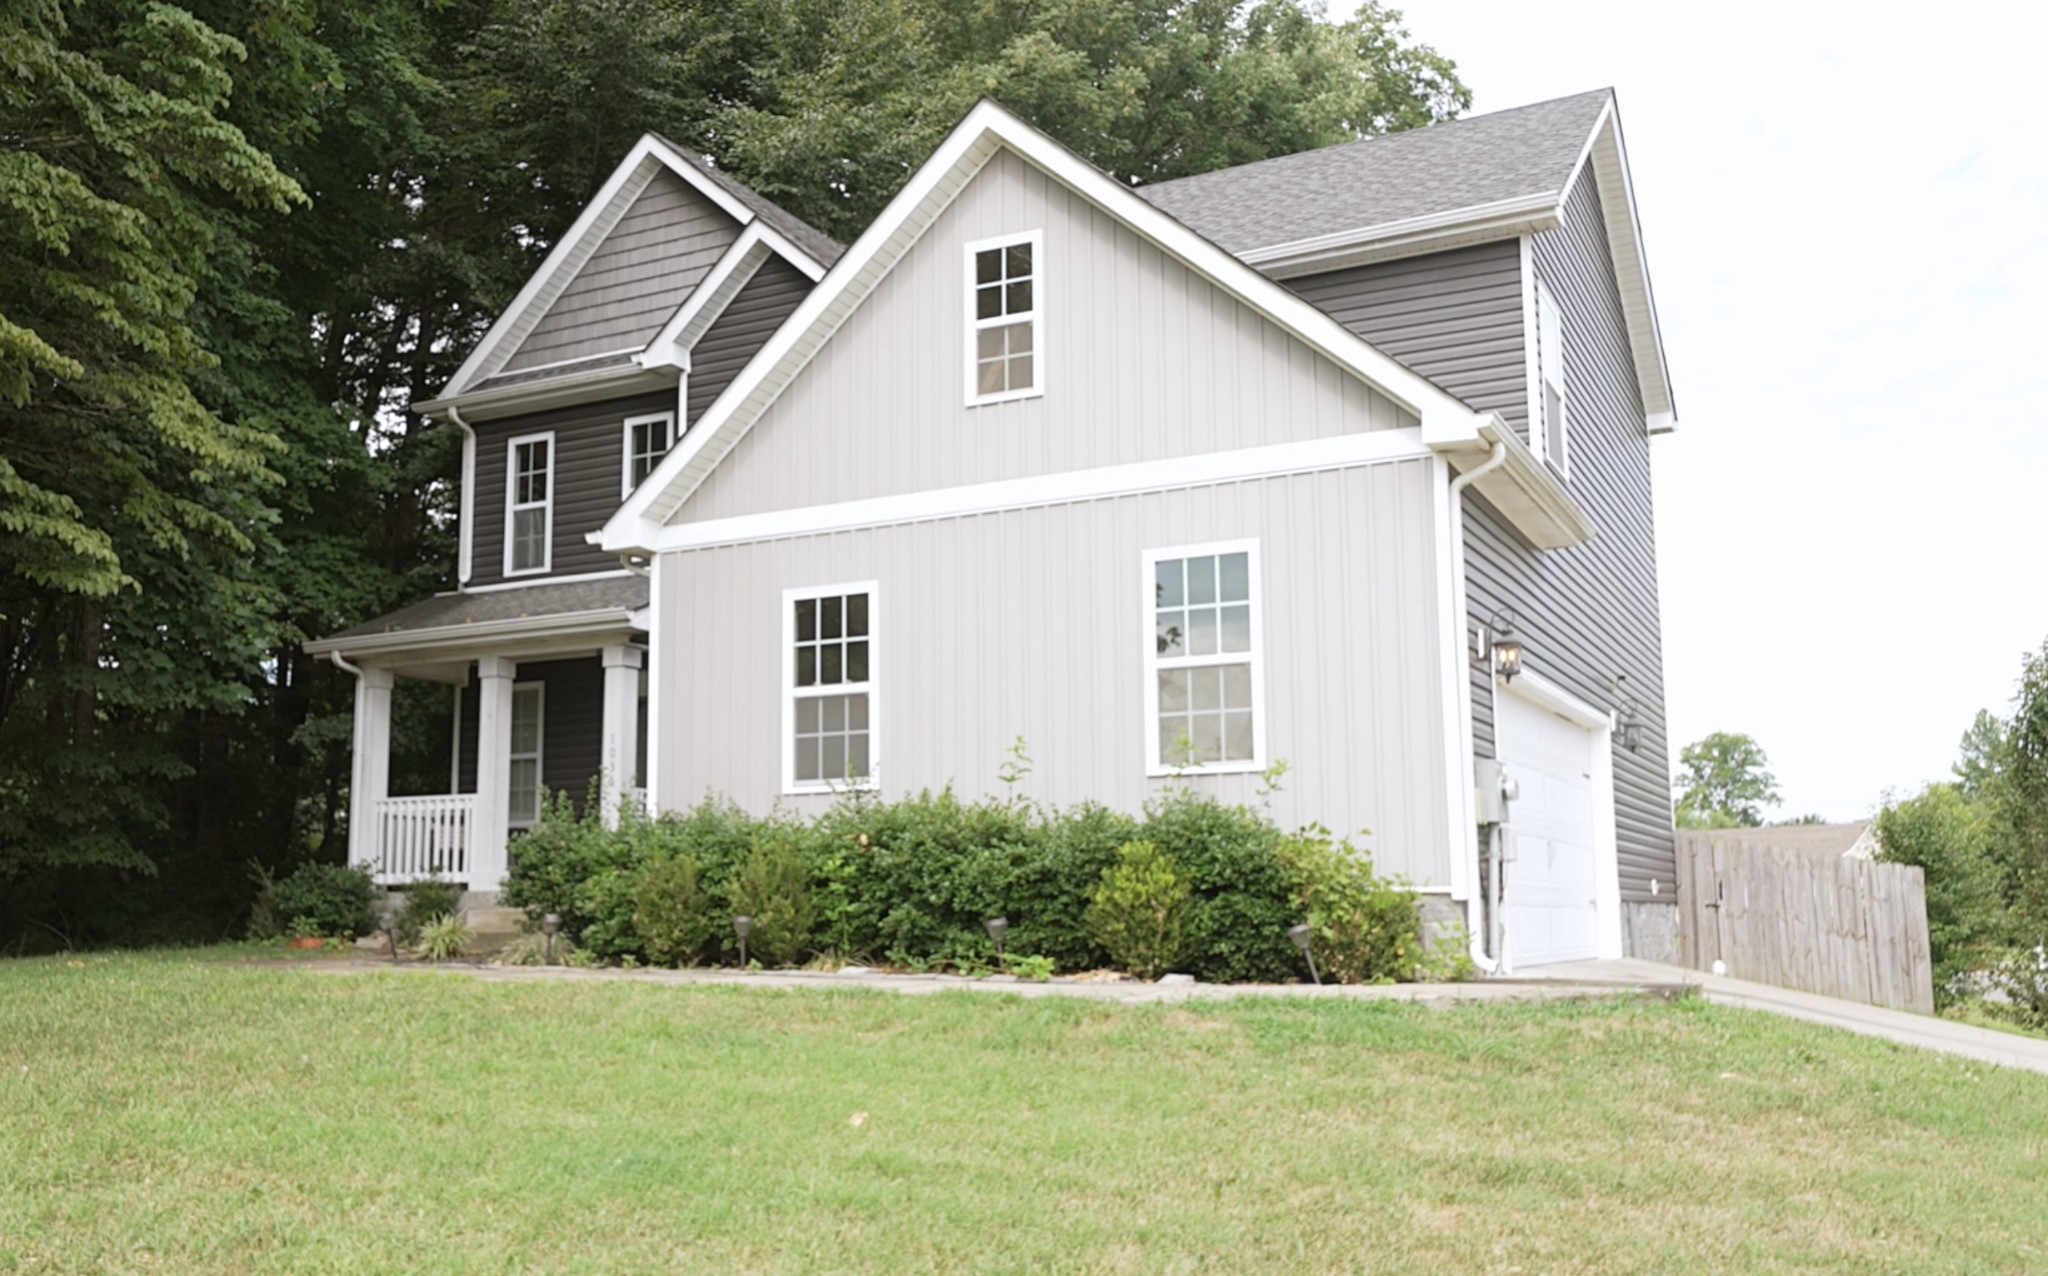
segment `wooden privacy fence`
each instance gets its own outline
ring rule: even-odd
[[[1686,966],[1707,971],[1719,959],[1730,976],[1876,1005],[1931,1014],[1934,1006],[1923,871],[1919,867],[1889,864],[1802,849],[1735,844],[1680,830],[1677,841],[1682,954]]]

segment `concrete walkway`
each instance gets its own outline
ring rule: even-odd
[[[1522,976],[1574,988],[1601,985],[1631,989],[1667,989],[1675,983],[1693,984],[1710,1003],[1772,1013],[1987,1063],[2048,1074],[2048,1039],[2023,1036],[1913,1013],[1889,1009],[1646,961],[1628,960],[1571,963],[1535,968]]]
[[[921,996],[952,991],[999,993],[1029,998],[1068,997],[1134,1005],[1258,998],[1277,998],[1410,1002],[1434,1006],[1561,1000],[1592,997],[1675,996],[1678,982],[1613,977],[1611,972],[1585,983],[1553,978],[1431,984],[1359,985],[1249,985],[1167,981],[1058,979],[1036,983],[1005,976],[975,978],[953,975],[888,974],[855,968],[839,972],[639,969],[499,966],[457,961],[438,965],[409,960],[401,963],[360,958],[344,960],[283,960],[255,964],[332,975],[397,974],[439,974],[470,977],[490,983],[557,982],[630,982],[674,986],[740,986],[771,989],[862,989]]]

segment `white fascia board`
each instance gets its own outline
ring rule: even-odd
[[[930,521],[1287,475],[1429,458],[1433,454],[1415,428],[1364,433],[1020,478],[674,525],[641,524],[649,533],[649,544],[633,547],[643,552],[685,550]]]
[[[1498,414],[1488,413],[1472,436],[1431,438],[1425,429],[1422,440],[1462,472],[1486,463],[1496,442],[1505,447],[1504,463],[1482,475],[1471,488],[1484,496],[1537,549],[1567,548],[1588,541],[1598,532],[1593,522],[1555,473],[1531,451],[1527,444]]]
[[[997,104],[985,99],[975,106],[706,413],[699,423],[604,529],[602,544],[644,549],[643,521],[663,522],[682,504],[773,400],[1000,146],[1008,148],[1035,166],[1421,419],[1426,427],[1435,419],[1446,429],[1478,417],[1470,407],[1358,337],[1325,313],[1184,225]]]
[[[452,405],[476,423],[572,403],[582,403],[601,398],[661,389],[672,383],[676,365],[643,367],[635,361],[599,369],[433,400],[414,406],[424,416],[440,413]]]
[[[1598,184],[1603,219],[1637,374],[1649,433],[1669,433],[1678,427],[1667,359],[1649,275],[1637,205],[1617,111],[1611,101],[1601,116],[1581,167],[1592,171]]]
[[[572,637],[585,638],[610,631],[632,628],[633,611],[616,607],[533,617],[522,617],[366,635],[322,639],[305,644],[304,651],[315,656],[339,651],[346,657],[433,651],[540,638]]]
[[[1347,230],[1246,251],[1238,256],[1272,279],[1284,279],[1460,245],[1508,238],[1554,227],[1560,223],[1561,194],[1546,192]]]
[[[687,297],[657,335],[634,358],[642,368],[687,368],[690,350],[758,271],[771,250],[765,243],[764,227],[758,222],[746,228]]]

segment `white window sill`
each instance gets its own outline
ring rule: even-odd
[[[806,784],[785,784],[781,790],[782,796],[834,796],[851,792],[871,793],[876,791],[877,786],[872,780],[848,783]]]
[[[1176,767],[1154,764],[1148,766],[1147,777],[1153,779],[1184,778],[1223,774],[1257,774],[1266,770],[1269,764],[1259,758],[1250,760],[1193,764],[1183,767]]]
[[[551,571],[550,566],[544,565],[539,567],[520,569],[507,569],[502,573],[505,578],[512,578],[545,575]]]
[[[1044,391],[1041,386],[984,396],[970,397],[965,404],[969,408],[1007,403],[1033,398],[1043,397]]]

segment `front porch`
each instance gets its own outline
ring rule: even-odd
[[[443,595],[308,647],[356,677],[348,832],[348,863],[368,869],[378,883],[394,887],[432,876],[462,884],[473,894],[490,895],[501,889],[518,834],[536,822],[551,794],[568,793],[580,806],[588,795],[613,820],[625,803],[647,800],[638,785],[645,728],[645,579],[627,577],[588,583],[545,585],[488,593]],[[453,686],[447,792],[392,793],[393,692],[402,677]]]

